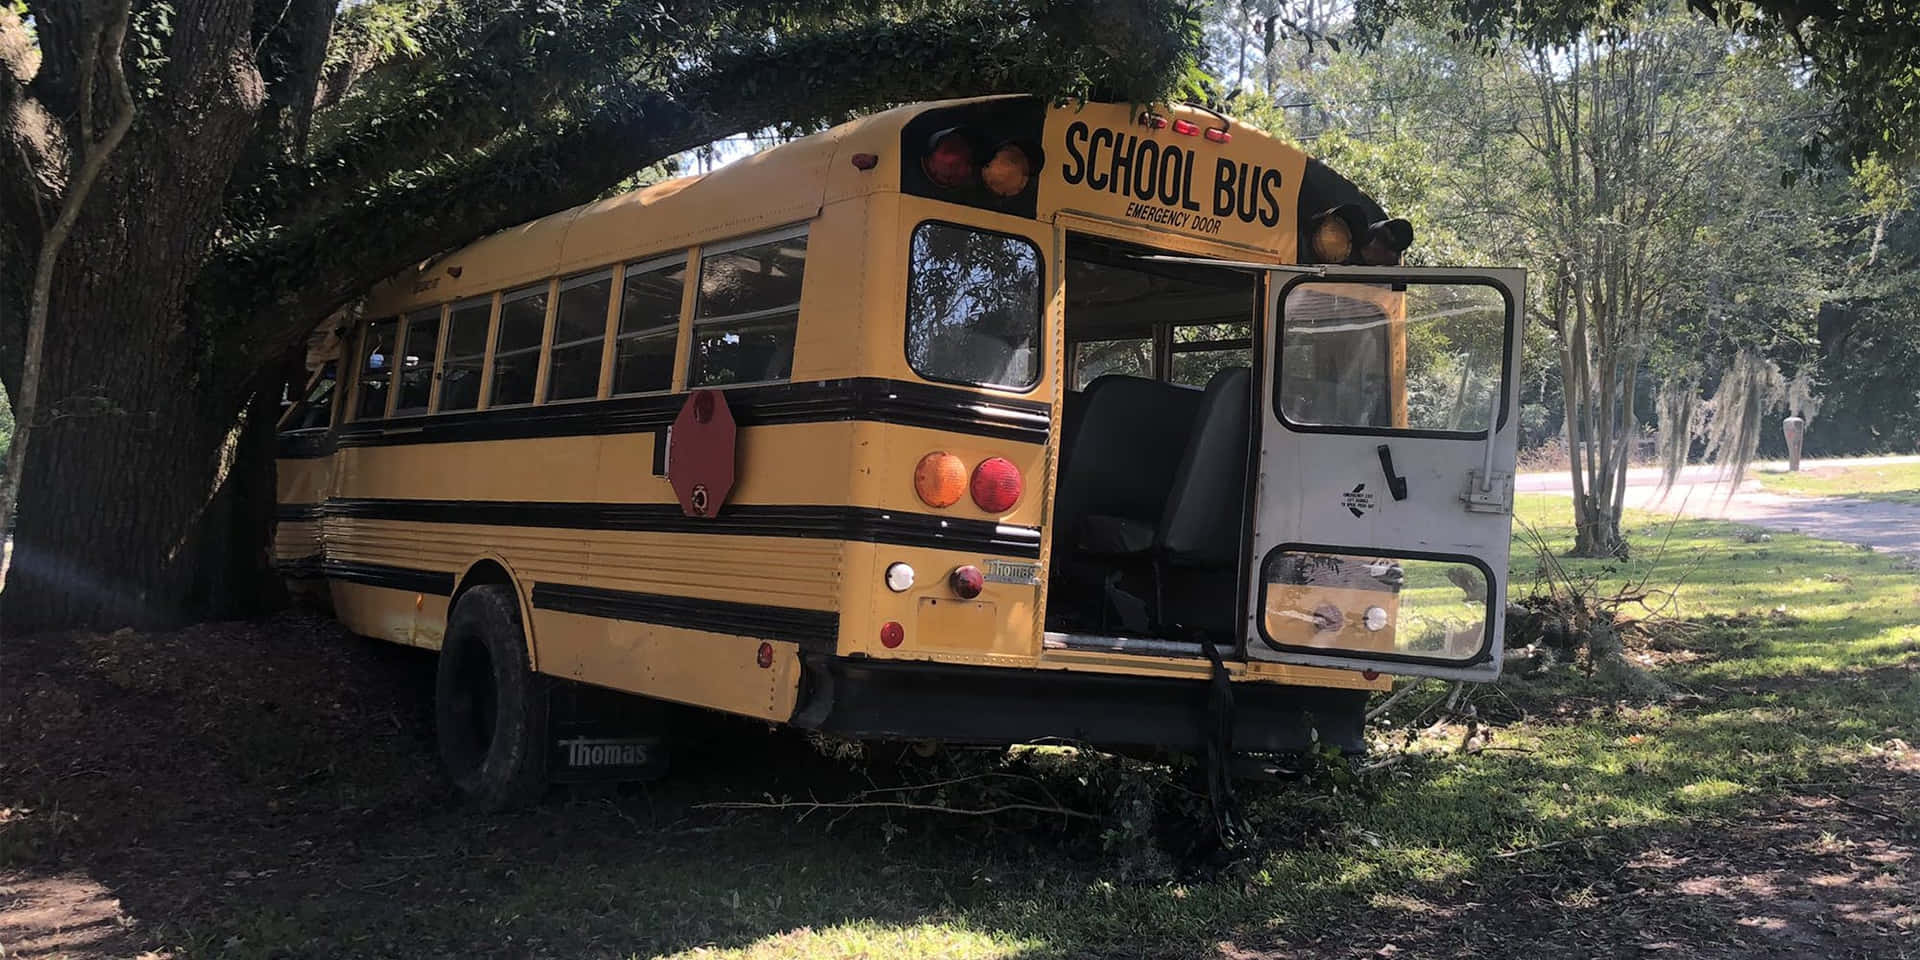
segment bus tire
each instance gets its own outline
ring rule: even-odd
[[[450,616],[437,670],[435,706],[436,734],[441,762],[466,805],[483,812],[496,812],[530,805],[541,799],[547,785],[547,740],[549,683],[530,668],[519,608],[509,586],[481,584],[461,594]]]

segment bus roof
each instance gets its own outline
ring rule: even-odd
[[[672,179],[559,212],[496,233],[387,280],[373,290],[367,308],[370,315],[388,315],[647,257],[813,218],[825,204],[853,196],[901,189],[901,134],[915,117],[935,109],[1031,98],[1009,95],[903,105],[749,155],[708,173]],[[1303,182],[1333,175],[1290,145],[1256,129],[1228,120],[1235,151],[1287,170],[1284,222],[1290,223]],[[1127,197],[1081,190],[1071,197],[1056,186],[1056,197],[1037,211],[1043,220],[1060,210],[1092,211],[1120,219]],[[1117,128],[1132,124],[1136,109],[1122,104],[1083,104],[1058,108],[1062,127],[1075,121]],[[1251,220],[1238,245],[1290,260],[1295,250],[1293,231],[1264,230]],[[1216,127],[1223,119],[1202,109],[1182,106],[1156,109],[1168,116]],[[1203,196],[1212,187],[1210,171],[1186,173],[1190,191]],[[849,158],[864,152],[882,158],[876,170],[856,169]],[[1059,181],[1049,169],[1042,188]],[[1229,233],[1239,226],[1228,216]]]

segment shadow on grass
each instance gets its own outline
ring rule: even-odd
[[[1913,725],[1920,686],[1910,662],[1866,670],[1814,689],[1730,691],[1709,705],[1590,709],[1503,735],[1496,752],[1407,764],[1369,796],[1273,787],[1248,791],[1269,846],[1219,877],[1191,881],[1118,879],[1115,864],[1127,850],[1101,851],[1100,838],[924,815],[739,813],[696,809],[704,801],[843,794],[861,783],[790,736],[736,730],[663,783],[593,800],[558,795],[526,814],[480,818],[453,812],[434,765],[427,708],[431,661],[306,620],[256,624],[216,624],[156,637],[27,638],[0,650],[8,700],[0,733],[0,805],[13,811],[0,834],[0,868],[12,884],[75,875],[96,881],[138,925],[92,947],[117,956],[134,940],[196,956],[643,956],[712,947],[752,956],[1189,956],[1226,937],[1267,952],[1367,918],[1336,950],[1368,936],[1414,942],[1446,915],[1463,931],[1509,919],[1481,891],[1575,899],[1509,935],[1524,943],[1573,928],[1633,933],[1618,921],[1580,926],[1630,855],[1650,859],[1636,882],[1682,883],[1686,869],[1658,867],[1661,848],[1699,843],[1698,824],[1734,824],[1759,796],[1804,783],[1854,782],[1862,747]],[[1674,899],[1686,943],[1712,944],[1742,930],[1720,902],[1751,894],[1727,878],[1724,894]],[[1872,942],[1839,923],[1845,943]],[[1539,890],[1540,870],[1565,879]]]

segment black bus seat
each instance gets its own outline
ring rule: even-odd
[[[1251,370],[1243,366],[1216,372],[1205,389],[1190,438],[1180,462],[1153,543],[1159,598],[1158,620],[1163,627],[1178,625],[1230,636],[1238,605],[1238,570],[1247,497],[1248,458],[1251,446],[1250,400]]]
[[[1162,517],[1202,399],[1202,390],[1126,375],[1106,375],[1092,381],[1079,399],[1064,436],[1060,486],[1053,520],[1056,549],[1098,555],[1146,554],[1154,544],[1154,529]]]

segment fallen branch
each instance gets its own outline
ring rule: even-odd
[[[1585,839],[1584,837],[1575,837],[1514,850],[1502,852],[1495,854],[1495,858],[1510,858],[1554,848]]]
[[[1368,710],[1365,715],[1365,720],[1370,722],[1383,714],[1406,695],[1424,684],[1424,678],[1416,678],[1405,686],[1391,694],[1388,698],[1372,709]]]

